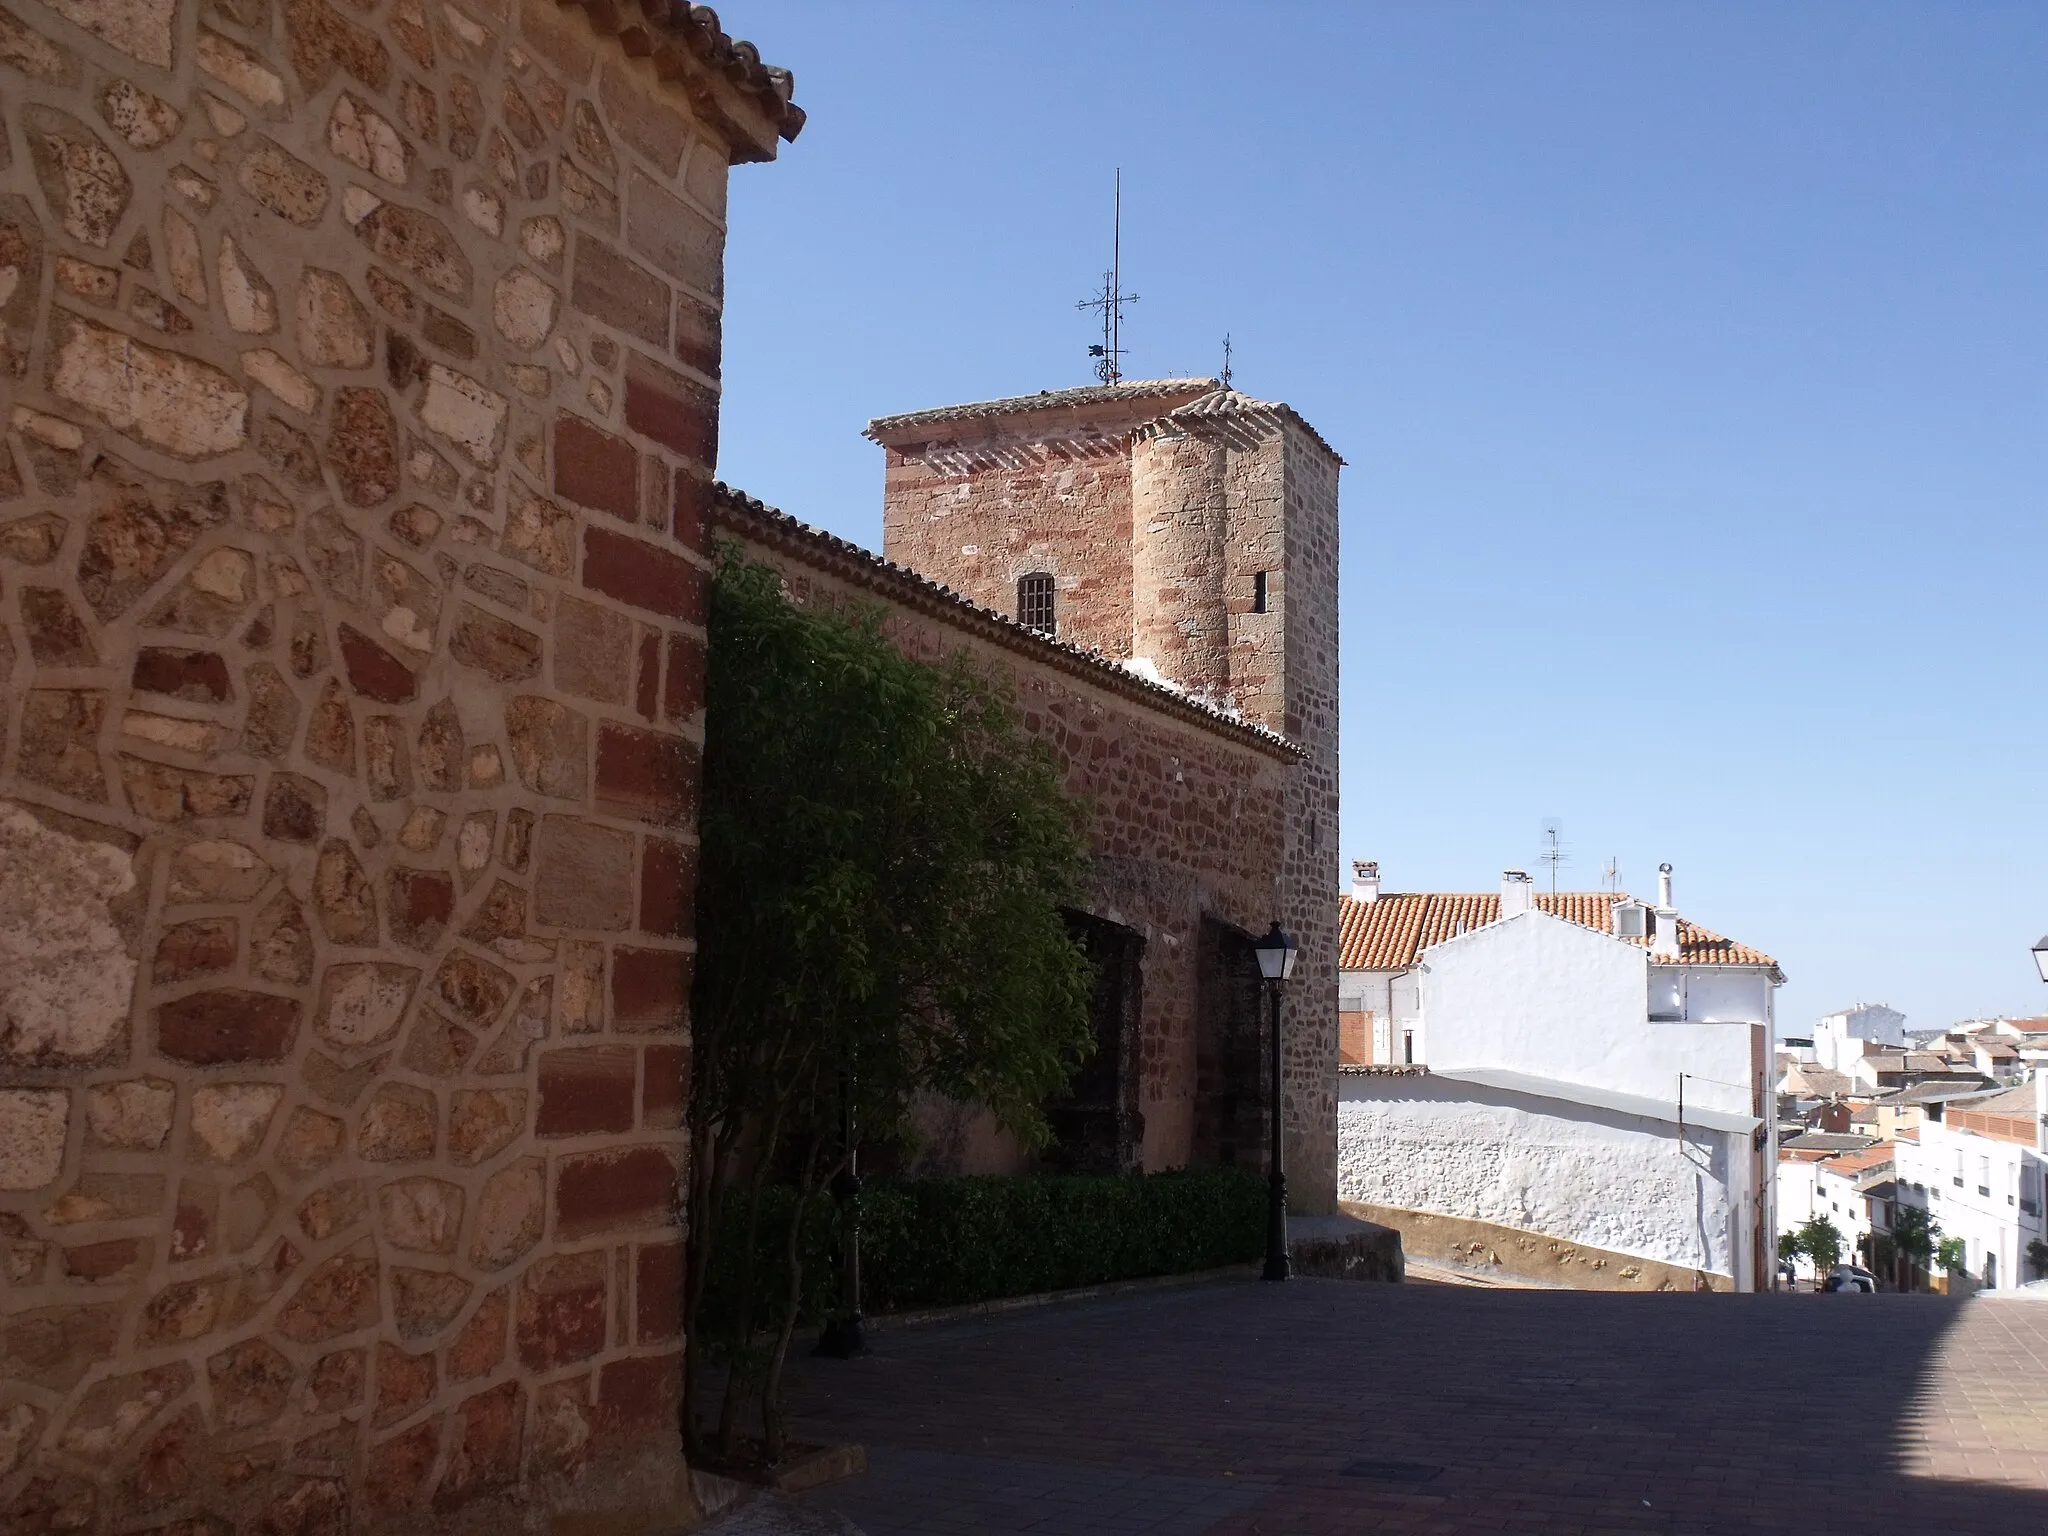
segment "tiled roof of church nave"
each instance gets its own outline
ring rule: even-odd
[[[1347,970],[1406,970],[1421,950],[1499,919],[1500,897],[1497,893],[1393,893],[1367,903],[1346,894],[1340,896],[1340,968]],[[1681,916],[1678,920],[1680,963],[1690,965],[1730,965],[1776,969],[1776,962],[1767,954],[1701,927]],[[1538,910],[1602,933],[1613,933],[1612,907],[1628,898],[1625,893],[1595,892],[1538,893],[1533,897]]]
[[[596,32],[616,38],[630,57],[654,57],[657,71],[666,74],[656,43],[641,17],[662,37],[681,43],[700,63],[716,71],[744,93],[756,98],[782,138],[794,142],[807,120],[804,110],[793,103],[794,77],[790,70],[765,64],[754,44],[727,36],[714,9],[680,0],[555,0],[564,9],[583,9]]]
[[[982,634],[987,639],[1079,678],[1180,715],[1205,727],[1226,732],[1292,761],[1303,757],[1303,750],[1285,737],[1176,688],[1146,679],[1102,652],[1049,637],[918,572],[806,523],[723,483],[714,483],[709,519],[786,551],[839,577],[945,621]]]

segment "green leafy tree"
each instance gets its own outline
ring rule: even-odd
[[[1924,1270],[1932,1263],[1936,1243],[1941,1231],[1939,1224],[1926,1209],[1898,1204],[1894,1209],[1891,1227],[1891,1236],[1895,1251],[1906,1264]]]
[[[1817,1278],[1830,1271],[1840,1262],[1844,1247],[1843,1235],[1827,1217],[1816,1216],[1804,1223],[1798,1233],[1800,1250],[1812,1261]]]
[[[1958,1236],[1942,1237],[1935,1247],[1934,1256],[1936,1262],[1949,1276],[1966,1275],[1966,1248],[1964,1240]]]
[[[1789,1231],[1779,1233],[1777,1240],[1777,1252],[1780,1262],[1792,1260],[1802,1251],[1798,1233]]]
[[[1064,1087],[1091,1046],[1092,968],[1062,914],[1085,887],[1085,809],[1067,795],[1051,752],[1023,734],[1006,690],[958,657],[932,665],[904,657],[885,633],[879,608],[792,602],[779,574],[724,547],[711,596],[693,1034],[684,1436],[700,1452],[695,1383],[712,1349],[728,1368],[717,1447],[728,1462],[739,1452],[747,1402],[759,1402],[766,1459],[784,1454],[781,1375],[804,1292],[806,1211],[845,1164],[853,1125],[866,1137],[908,1139],[910,1105],[921,1093],[984,1106],[1029,1145],[1046,1139],[1042,1103]],[[704,1301],[717,1264],[736,1309],[707,1340]],[[762,1201],[773,1186],[793,1186],[795,1200]],[[772,1240],[780,1256],[763,1265],[760,1245]],[[722,1232],[736,1249],[718,1260]]]

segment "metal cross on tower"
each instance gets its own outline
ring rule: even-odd
[[[1100,310],[1102,318],[1103,341],[1089,347],[1097,376],[1105,384],[1118,382],[1121,378],[1120,325],[1123,305],[1137,301],[1138,295],[1122,293],[1120,279],[1120,230],[1121,214],[1120,167],[1116,173],[1113,230],[1113,251],[1112,268],[1104,274],[1102,290],[1096,297],[1076,303],[1077,310]]]

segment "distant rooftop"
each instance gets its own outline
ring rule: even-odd
[[[1500,919],[1500,895],[1492,893],[1384,893],[1367,903],[1347,894],[1340,898],[1340,970],[1407,970],[1421,950]],[[1679,917],[1679,964],[1749,966],[1778,970],[1771,956]],[[1539,892],[1533,897],[1537,910],[1599,932],[1614,934],[1613,906],[1631,898],[1619,892]],[[1624,943],[1647,944],[1647,939],[1624,939]]]

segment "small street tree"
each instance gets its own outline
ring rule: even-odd
[[[1952,1277],[1967,1274],[1966,1264],[1967,1254],[1965,1242],[1961,1237],[1950,1236],[1939,1239],[1934,1251],[1934,1259],[1946,1274]]]
[[[1816,1216],[1804,1223],[1798,1233],[1800,1249],[1813,1263],[1816,1280],[1820,1279],[1840,1262],[1844,1246],[1843,1235],[1827,1217]]]
[[[1902,1289],[1910,1288],[1912,1268],[1924,1270],[1933,1262],[1936,1241],[1940,1235],[1939,1224],[1926,1209],[1898,1204],[1893,1211],[1891,1231],[1894,1250],[1907,1269],[1907,1277],[1900,1282]]]
[[[1007,692],[958,658],[932,666],[904,657],[883,631],[880,609],[796,604],[785,595],[780,574],[723,548],[711,600],[693,1029],[684,1434],[693,1457],[703,1451],[694,1398],[708,1353],[705,1301],[719,1275],[718,1357],[728,1369],[716,1444],[725,1462],[739,1454],[745,1405],[759,1402],[766,1461],[785,1453],[780,1378],[805,1291],[806,1228],[821,1192],[846,1164],[854,1124],[867,1137],[908,1139],[911,1101],[922,1093],[984,1106],[1029,1145],[1045,1139],[1042,1103],[1064,1087],[1091,1045],[1092,968],[1063,918],[1087,875],[1084,808],[1067,796],[1049,750],[1023,734]]]

